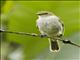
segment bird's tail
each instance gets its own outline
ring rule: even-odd
[[[56,40],[49,38],[50,47],[50,51],[53,52],[58,52],[60,49],[58,44],[58,40]]]

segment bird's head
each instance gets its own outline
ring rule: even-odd
[[[37,13],[35,13],[39,16],[49,16],[53,15],[53,13],[48,11],[40,11]]]

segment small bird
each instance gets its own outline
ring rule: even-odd
[[[58,17],[54,14],[52,12],[46,11],[41,11],[37,13],[38,17],[38,18],[36,22],[37,27],[38,27],[41,34],[41,37],[47,36],[51,38],[49,38],[50,50],[52,52],[58,52],[60,49],[58,43],[58,39],[55,39],[56,36],[58,38],[59,36],[59,38],[63,36],[64,28],[63,22],[61,21],[59,17]]]

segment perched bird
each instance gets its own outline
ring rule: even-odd
[[[37,13],[38,17],[37,21],[36,22],[37,27],[38,27],[41,34],[41,37],[47,36],[51,38],[49,38],[50,47],[50,51],[55,52],[59,51],[60,49],[58,43],[58,39],[55,39],[56,36],[58,38],[59,36],[59,38],[63,36],[64,28],[64,26],[62,22],[59,17],[58,17],[54,14],[52,12],[46,11],[41,11]]]

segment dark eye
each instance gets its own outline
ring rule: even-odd
[[[45,14],[49,14],[47,13],[42,13]]]
[[[45,15],[49,13],[41,13],[43,14],[38,14],[41,15]]]
[[[45,15],[49,13],[40,13],[42,14],[37,14],[40,15]]]

